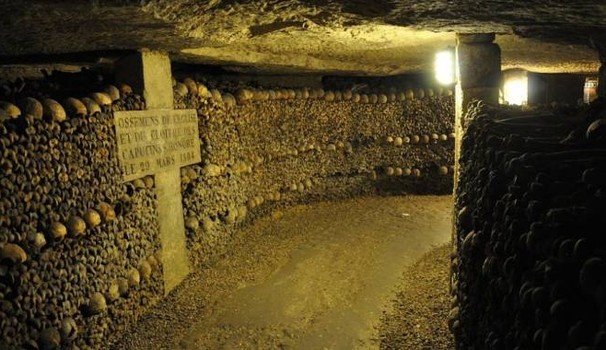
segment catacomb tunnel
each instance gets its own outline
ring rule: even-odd
[[[0,3],[0,349],[551,349],[606,350],[606,242],[604,236],[606,173],[606,4],[600,1],[425,1],[178,0],[8,1]]]

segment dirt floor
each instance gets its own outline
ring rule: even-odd
[[[380,349],[408,349],[441,350],[454,349],[454,339],[448,328],[448,315],[450,308],[449,277],[450,254],[452,250],[451,244],[448,243],[425,254],[423,258],[408,269],[404,274],[392,308],[387,308],[379,328],[381,342]]]
[[[346,201],[295,207],[260,220],[237,236],[230,252],[211,266],[199,269],[157,306],[118,344],[113,345],[115,349],[372,349],[388,347],[392,344],[419,344],[418,349],[425,349],[426,342],[403,343],[397,339],[399,332],[393,322],[409,312],[412,318],[424,317],[424,311],[400,311],[402,305],[395,301],[398,289],[408,294],[416,280],[410,278],[410,268],[428,252],[450,240],[452,200],[449,196],[363,198]],[[434,272],[442,269],[447,272],[443,259],[437,259],[436,269],[431,257],[414,266]],[[447,280],[439,279],[444,284],[443,292],[447,290]],[[391,343],[385,339],[386,335],[394,339]],[[438,312],[434,316],[442,317],[444,313]],[[435,335],[424,333],[427,338]]]

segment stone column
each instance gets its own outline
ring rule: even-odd
[[[169,292],[189,274],[189,261],[186,247],[183,209],[182,205],[180,168],[176,168],[155,174],[156,205],[158,217],[159,232],[162,249],[162,257],[165,293]],[[135,92],[143,95],[148,110],[159,109],[173,109],[173,100],[172,77],[170,59],[166,53],[146,50],[142,50],[138,53],[121,58],[115,65],[116,80],[130,85]]]
[[[465,127],[463,119],[466,113],[469,102],[476,100],[482,100],[485,104],[497,105],[499,101],[499,91],[501,76],[501,54],[499,46],[493,42],[495,38],[495,33],[469,34],[462,34],[458,33],[456,50],[457,72],[458,81],[455,90],[455,132],[456,136],[455,149],[454,193],[456,199],[459,170],[460,146],[465,131]],[[455,232],[453,228],[453,242],[455,242]],[[454,223],[456,228],[456,215],[454,215]]]

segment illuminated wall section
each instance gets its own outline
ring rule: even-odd
[[[518,105],[520,106],[528,104],[528,72],[524,70],[519,70],[509,70],[503,71],[502,76],[503,81],[502,85],[501,100],[501,104]]]

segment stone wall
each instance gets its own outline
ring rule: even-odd
[[[606,243],[602,230],[605,223],[604,177],[606,153],[604,141],[603,121],[593,121],[603,108],[602,102],[580,112],[583,117],[579,124],[570,123],[575,118],[550,114],[530,116],[528,112],[516,113],[510,110],[491,111],[478,106],[472,107],[466,118],[467,130],[462,142],[460,182],[456,196],[456,210],[458,221],[456,229],[456,246],[458,254],[453,257],[453,306],[450,323],[460,349],[606,349],[606,249]]]
[[[153,176],[123,183],[117,158],[112,110],[145,109],[145,102],[126,85],[108,86],[95,73],[88,71],[81,74],[56,73],[40,81],[15,82],[4,86],[0,106],[0,166],[3,173],[0,184],[0,349],[32,348],[98,349],[110,347],[141,315],[164,295]],[[182,191],[190,254],[194,264],[209,262],[226,250],[233,234],[256,217],[270,214],[279,217],[280,209],[293,204],[358,196],[415,193],[449,193],[451,187],[453,99],[449,91],[418,89],[390,95],[301,89],[211,90],[190,81],[175,84],[175,107],[198,109],[203,162],[182,169]],[[88,96],[76,100],[69,96]]]
[[[8,97],[13,103],[3,102],[0,111],[0,167],[2,172],[0,190],[0,349],[103,348],[136,321],[146,308],[163,296],[161,263],[154,256],[160,250],[156,221],[154,183],[151,177],[132,183],[123,183],[116,156],[116,143],[111,109],[139,109],[145,106],[141,98],[124,90],[121,95],[116,88],[81,99],[63,100],[63,93],[39,86],[34,92],[30,83],[22,92],[35,94],[38,99],[26,98],[20,92]],[[54,100],[44,100],[50,96],[63,101],[62,105]]]
[[[412,194],[448,194],[452,192],[453,130],[454,101],[449,91],[440,92],[440,97],[430,89],[418,89],[400,93],[362,95],[348,91],[325,91],[321,89],[241,89],[230,92],[208,91],[204,84],[196,90],[193,81],[188,80],[189,90],[177,83],[175,94],[177,107],[198,108],[203,163],[183,169],[183,196],[189,247],[196,262],[205,262],[217,254],[236,229],[253,218],[271,213],[279,216],[280,208],[299,203],[346,198],[363,195]]]

